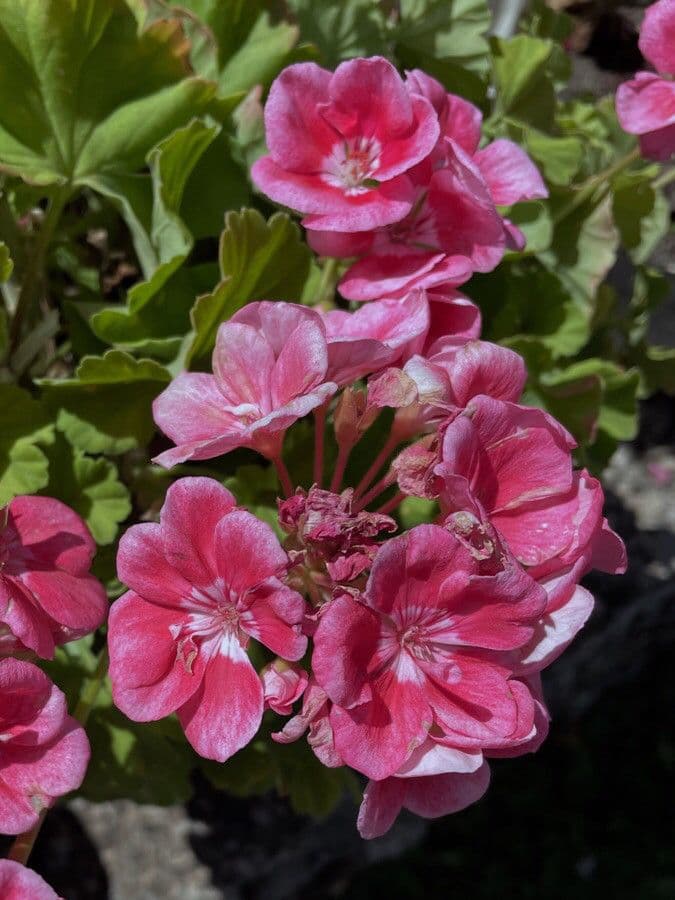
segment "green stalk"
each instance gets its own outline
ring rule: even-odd
[[[10,329],[10,355],[16,348],[20,341],[23,324],[35,305],[40,285],[43,280],[47,252],[60,217],[69,196],[69,187],[57,188],[51,199],[41,228],[35,241],[33,252],[26,262],[23,281]]]
[[[553,222],[556,226],[579,207],[592,198],[598,187],[604,186],[602,198],[609,192],[610,182],[613,177],[623,171],[640,158],[640,148],[635,148],[606,169],[589,179],[582,185],[571,199],[553,218]]]

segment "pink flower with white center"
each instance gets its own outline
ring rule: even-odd
[[[483,763],[477,771],[469,773],[452,773],[415,777],[390,777],[380,781],[370,780],[365,789],[357,820],[357,827],[362,838],[371,839],[382,836],[391,828],[402,809],[406,809],[423,818],[433,819],[461,811],[481,799],[489,787],[490,771],[487,763]]]
[[[48,497],[22,496],[13,499],[0,513],[0,577],[0,654],[29,650],[44,658],[52,658],[55,646],[78,638],[96,629],[104,622],[108,608],[107,596],[102,584],[89,573],[96,545],[85,523],[74,511],[59,501]]]
[[[424,98],[410,95],[396,69],[382,57],[344,61],[333,74],[313,63],[299,63],[286,68],[273,83],[265,108],[266,139],[270,154],[255,162],[251,174],[256,185],[273,200],[305,214],[305,227],[333,231],[363,231],[401,220],[411,209],[414,192],[406,173],[429,154],[440,136],[437,115]]]
[[[154,721],[176,712],[191,745],[204,757],[224,761],[252,740],[260,724],[264,703],[263,685],[245,650],[252,637],[285,660],[300,660],[308,643],[299,631],[305,608],[302,596],[282,583],[289,560],[270,527],[249,513],[235,508],[235,498],[214,479],[181,478],[168,489],[159,524],[139,524],[129,529],[122,538],[118,555],[118,575],[130,590],[112,606],[109,628],[110,672],[115,704],[134,721]]]
[[[525,684],[511,679],[510,652],[528,643],[545,604],[545,593],[524,571],[505,558],[501,570],[487,576],[481,563],[445,528],[424,524],[384,544],[375,559],[364,596],[342,593],[323,610],[314,639],[313,674],[333,704],[329,717],[337,752],[346,764],[378,781],[397,773],[434,726],[456,749],[467,749],[498,744],[531,733],[535,704]]]
[[[156,423],[178,446],[155,457],[155,462],[167,467],[189,460],[211,459],[239,447],[250,447],[271,460],[279,460],[285,432],[292,424],[326,402],[338,388],[328,377],[328,350],[324,323],[317,312],[297,304],[265,301],[247,305],[219,328],[213,355],[213,373],[185,373],[178,375],[154,401],[153,412]]]
[[[522,233],[497,212],[496,206],[510,206],[518,202],[547,197],[548,193],[539,171],[522,149],[508,140],[499,139],[479,150],[482,115],[478,109],[463,99],[446,93],[441,84],[416,69],[409,75],[406,83],[412,97],[424,96],[433,106],[439,118],[441,134],[433,153],[409,173],[416,190],[415,201],[408,215],[384,227],[358,234],[349,229],[310,232],[308,239],[314,250],[324,256],[359,257],[340,282],[340,292],[348,299],[364,301],[408,291],[415,287],[428,289],[441,283],[462,284],[475,272],[490,272],[500,261],[506,249],[523,249],[525,241]]]
[[[619,86],[616,96],[616,109],[620,124],[625,131],[639,136],[641,151],[644,156],[658,160],[668,160],[675,152],[675,39],[675,0],[660,0],[647,9],[640,33],[639,45],[643,55],[661,75],[649,72],[638,72],[634,78]]]
[[[401,299],[383,299],[352,312],[332,310],[323,314],[328,341],[329,377],[339,385],[343,385],[383,368],[405,360],[423,346],[429,329],[429,305],[425,292],[416,290]]]
[[[64,695],[36,665],[20,660],[7,658],[0,660],[0,834],[19,834],[33,827],[37,822],[42,811],[52,805],[55,799],[79,787],[84,777],[90,756],[89,744],[83,728],[69,716]]]
[[[308,673],[299,666],[281,659],[277,659],[264,667],[260,674],[263,686],[265,707],[271,709],[281,715],[291,715],[293,704],[301,697],[308,683]]]
[[[0,860],[0,895],[6,900],[61,900],[50,886],[35,872],[12,860]]]

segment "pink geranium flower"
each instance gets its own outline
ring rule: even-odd
[[[495,574],[485,574],[480,561],[448,531],[438,526],[423,525],[385,543],[375,559],[364,596],[342,593],[323,610],[314,639],[312,666],[315,678],[333,704],[329,716],[338,755],[350,766],[378,781],[397,773],[415,748],[423,744],[433,725],[454,748],[477,748],[499,744],[531,732],[535,705],[525,685],[511,680],[507,653],[528,643],[545,604],[544,592],[520,568],[506,560]]]
[[[420,96],[410,95],[396,69],[382,57],[344,61],[333,74],[313,63],[301,63],[287,67],[273,83],[265,109],[266,138],[270,154],[255,162],[251,177],[261,190],[277,202],[306,214],[303,224],[308,228],[336,231],[363,231],[401,220],[411,209],[414,192],[406,173],[431,152],[439,136],[438,120],[430,104]]]
[[[0,661],[0,832],[4,834],[20,834],[34,826],[42,810],[51,806],[55,799],[79,787],[84,777],[90,754],[89,744],[83,728],[68,715],[64,695],[39,668],[29,662],[8,658]]]
[[[364,301],[408,291],[414,287],[428,288],[441,283],[462,284],[475,272],[490,272],[500,261],[506,249],[522,249],[525,243],[522,233],[498,213],[496,207],[547,196],[547,190],[538,170],[522,149],[510,141],[501,139],[479,150],[482,116],[478,109],[463,99],[446,93],[441,84],[416,69],[409,74],[406,83],[412,97],[424,96],[434,107],[441,126],[440,138],[432,153],[409,173],[416,190],[415,201],[410,212],[395,222],[368,232],[354,228],[309,233],[309,242],[315,251],[323,256],[360,257],[340,281],[340,292],[349,299]]]
[[[49,497],[21,496],[13,499],[0,515],[0,582],[0,654],[29,649],[42,658],[52,658],[55,646],[78,638],[98,628],[105,620],[108,604],[104,587],[89,572],[96,547],[88,528],[79,516],[65,504]]]
[[[210,459],[240,447],[250,447],[272,460],[280,458],[284,432],[296,421],[321,405],[335,393],[337,386],[327,377],[328,351],[325,327],[318,312],[297,304],[266,301],[247,305],[219,328],[213,356],[213,373],[182,373],[154,400],[153,411],[156,423],[178,446],[155,457],[155,462],[168,467],[184,461]]]
[[[625,131],[639,136],[641,149],[644,156],[659,160],[668,160],[675,152],[675,82],[672,78],[675,74],[675,0],[660,0],[647,9],[640,33],[639,45],[643,54],[660,75],[649,72],[640,72],[631,80],[619,86],[616,97],[616,110],[621,125]]]
[[[299,632],[305,606],[302,597],[282,582],[289,560],[270,527],[249,513],[235,508],[235,498],[214,479],[182,478],[168,489],[159,524],[146,523],[134,526],[123,535],[118,555],[118,575],[130,590],[112,606],[109,629],[110,671],[115,704],[134,721],[158,720],[176,711],[190,743],[204,757],[224,761],[251,740],[260,725],[264,698],[262,684],[245,651],[252,637],[284,659],[294,661],[303,657],[307,641]]]
[[[5,900],[61,900],[54,891],[37,873],[14,861],[6,859],[0,861],[0,896]]]

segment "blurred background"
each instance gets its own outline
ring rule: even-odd
[[[544,675],[545,690],[553,719],[550,738],[536,756],[494,762],[492,789],[478,805],[456,816],[430,823],[404,815],[386,837],[367,843],[360,840],[355,828],[356,803],[347,796],[334,814],[319,822],[299,817],[276,795],[242,800],[216,790],[201,776],[195,776],[193,799],[185,806],[139,806],[128,800],[94,804],[80,798],[51,812],[42,830],[31,863],[66,900],[312,900],[316,898],[422,898],[439,889],[452,898],[470,891],[473,898],[633,898],[648,900],[675,898],[675,871],[673,818],[675,638],[675,410],[672,399],[658,394],[642,405],[639,436],[616,453],[605,476],[608,517],[628,545],[630,568],[625,577],[593,576],[586,581],[598,600],[593,619],[570,650]],[[575,17],[576,27],[568,46],[575,56],[571,93],[604,95],[641,65],[636,31],[641,9],[553,0]],[[659,344],[675,347],[675,237],[657,247],[658,264],[671,272],[672,293],[653,321]],[[496,25],[503,36],[509,33],[518,6],[496,2]],[[609,280],[627,303],[630,292],[626,268],[619,259]]]

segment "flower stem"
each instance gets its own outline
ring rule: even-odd
[[[652,185],[655,189],[662,189],[671,183],[675,178],[675,166],[664,170],[654,181]]]
[[[397,436],[392,433],[390,433],[384,445],[365,474],[355,488],[354,499],[360,497],[368,488],[381,469],[387,461],[400,442]]]
[[[359,512],[366,507],[375,499],[392,485],[395,480],[392,473],[388,472],[378,481],[361,497],[356,505],[355,512]]]
[[[39,288],[44,275],[45,262],[48,248],[60,217],[69,196],[69,188],[65,186],[56,190],[50,201],[45,217],[35,242],[32,256],[27,260],[23,280],[10,330],[10,356],[19,344],[24,321],[34,306]]]
[[[332,305],[335,293],[337,281],[337,273],[339,261],[337,258],[327,257],[324,262],[322,270],[322,275],[317,294],[317,305],[327,304]]]
[[[354,445],[344,444],[340,444],[338,450],[338,454],[330,486],[330,492],[337,493],[341,487],[347,463]]]
[[[323,481],[324,457],[324,436],[326,417],[326,406],[325,404],[314,410],[315,441],[314,458],[313,479],[317,487],[321,488]]]
[[[84,727],[95,704],[100,690],[108,670],[109,659],[107,646],[105,646],[99,657],[96,669],[91,677],[85,681],[76,707],[73,716]],[[23,865],[27,863],[49,808],[45,808],[40,812],[38,820],[32,828],[16,837],[7,858]]]
[[[378,514],[387,515],[399,506],[406,496],[403,492],[399,491],[394,496],[379,507],[376,511]]]
[[[592,198],[597,188],[603,185],[602,198],[610,191],[610,180],[640,158],[640,150],[637,146],[606,169],[589,179],[581,185],[568,203],[554,215],[552,222],[556,225],[573,213],[576,209]]]
[[[293,485],[287,468],[282,458],[279,456],[272,459],[274,465],[284,494],[287,499],[293,495]]]

